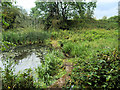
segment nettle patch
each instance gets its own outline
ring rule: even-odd
[[[120,76],[119,71],[120,73],[119,65],[120,61],[119,60],[120,58],[119,57],[120,51],[119,53],[117,49],[113,49],[112,52],[109,48],[108,50],[104,50],[100,52],[100,53],[86,61],[81,59],[78,62],[78,66],[75,66],[72,73],[71,78],[72,78],[72,82],[68,82],[71,84],[67,85],[70,87],[73,86],[73,88],[120,88]]]

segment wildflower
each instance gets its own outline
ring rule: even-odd
[[[10,89],[9,85],[8,88],[9,89]]]

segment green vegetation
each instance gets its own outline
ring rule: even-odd
[[[14,74],[16,62],[14,56],[7,55],[1,60],[5,69],[0,68],[2,72],[2,86],[3,90],[9,89],[38,88],[47,88],[55,83],[59,79],[63,76],[68,74],[65,68],[65,62],[71,62],[73,66],[73,69],[71,73],[69,73],[70,79],[63,82],[67,82],[60,87],[67,88],[80,88],[78,89],[89,88],[91,89],[96,88],[101,88],[105,89],[120,88],[120,67],[119,62],[120,56],[118,41],[118,16],[110,17],[111,18],[104,17],[100,20],[96,20],[92,18],[93,12],[97,4],[92,2],[88,3],[81,2],[77,3],[69,2],[58,3],[50,2],[52,3],[39,2],[35,2],[36,6],[32,8],[29,16],[24,10],[14,6],[10,3],[2,3],[3,8],[3,12],[2,16],[3,20],[2,23],[3,27],[2,34],[0,34],[0,50],[4,53],[6,52],[11,53],[15,50],[16,46],[18,47],[30,45],[34,44],[38,44],[39,46],[43,45],[48,47],[47,53],[43,55],[43,60],[41,60],[41,65],[34,70],[30,69],[26,69],[24,72],[20,72],[16,74]],[[73,10],[73,13],[70,11]]]
[[[44,64],[41,65],[43,66],[38,67],[36,70],[38,74],[38,79],[39,79],[37,83],[38,83],[38,86],[36,87],[43,87],[41,88],[45,87],[44,88],[50,85],[58,78],[56,76],[59,72],[60,74],[60,67],[62,64],[62,59],[61,59],[55,55],[56,51],[53,51],[51,52],[46,55],[45,56],[45,60]]]
[[[73,86],[73,88],[81,88],[79,89],[88,88],[110,88],[108,89],[115,88],[120,88],[119,85],[120,87],[119,79],[120,81],[119,76],[120,78],[119,74],[120,70],[119,69],[119,51],[118,53],[117,49],[112,49],[112,50],[109,48],[102,50],[101,52],[96,55],[93,56],[85,60],[84,60],[81,58],[76,59],[78,60],[77,63],[78,63],[76,67],[75,65],[73,71],[71,75],[71,80],[72,78],[71,83],[70,81],[68,85],[65,86],[69,87]]]
[[[23,72],[19,72],[18,74],[14,74],[15,68],[16,63],[13,60],[14,57],[11,57],[7,56],[6,58],[2,59],[3,64],[5,69],[2,69],[1,67],[2,73],[2,83],[3,87],[1,88],[6,89],[15,89],[20,88],[18,89],[27,88],[44,88],[51,84],[53,82],[57,79],[60,78],[59,74],[65,73],[64,71],[60,72],[61,71],[60,67],[62,66],[62,59],[60,57],[63,57],[59,55],[61,54],[57,52],[59,51],[51,51],[53,52],[48,51],[50,52],[45,55],[45,62],[44,60],[42,66],[39,66],[39,67],[35,69],[35,72],[30,68],[31,69],[27,69]],[[9,43],[7,43],[9,46],[9,48],[11,44]],[[4,46],[6,43],[7,42],[3,42]],[[8,51],[11,52],[13,51]],[[58,55],[59,57],[57,57]],[[36,79],[37,77],[37,81]]]
[[[13,80],[16,81],[11,85],[10,85],[7,83],[4,84],[7,86],[3,86],[6,88],[9,87],[13,88],[14,84],[15,86],[14,88],[20,87],[21,88],[28,86],[28,87],[47,88],[47,86],[52,85],[58,78],[57,79],[58,75],[60,79],[59,73],[63,73],[63,71],[61,72],[62,68],[61,67],[63,63],[62,64],[62,59],[66,57],[62,54],[66,54],[68,55],[67,58],[75,65],[73,71],[71,75],[71,82],[67,82],[70,83],[64,87],[71,87],[71,85],[74,85],[74,88],[102,88],[119,88],[119,60],[118,43],[117,38],[118,40],[118,32],[115,30],[109,30],[109,31],[102,29],[98,29],[100,30],[85,30],[79,31],[73,32],[75,31],[69,31],[65,30],[65,31],[60,30],[59,32],[55,30],[53,35],[51,32],[51,36],[58,36],[54,39],[60,43],[58,44],[63,44],[63,48],[62,46],[61,50],[53,50],[48,52],[44,57],[45,57],[45,61],[43,61],[44,64],[36,69],[36,71],[38,74],[38,81],[34,82],[36,83],[30,83],[34,81],[34,79],[30,77],[30,75],[26,73],[27,74],[24,73],[17,76],[14,76],[13,74],[9,74],[9,75],[13,75],[11,77],[15,77],[17,78]],[[26,81],[27,79],[28,83],[23,86],[21,86],[20,82],[22,82]],[[45,43],[48,45],[49,45],[51,40],[48,38]],[[5,76],[3,80],[9,78],[9,76]],[[20,78],[25,75],[26,75],[26,78]],[[8,73],[11,72],[11,70],[8,72],[7,70]],[[29,83],[29,78],[31,80]],[[62,34],[62,38],[61,36]]]
[[[16,31],[11,31],[3,32],[2,35],[3,39],[2,37],[3,41],[7,41],[13,43],[17,45],[23,45],[28,44],[39,43],[43,43],[45,39],[49,38],[50,36],[50,34],[48,32],[44,31],[40,31],[28,29],[24,31],[20,31],[14,32]]]

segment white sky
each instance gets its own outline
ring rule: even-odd
[[[97,0],[97,6],[95,10],[94,15],[97,19],[100,19],[104,16],[110,17],[116,15],[118,15],[118,4],[119,0]],[[34,2],[37,0],[16,0],[17,1],[16,5],[23,7],[25,9],[27,9],[25,10],[29,13],[30,12],[30,8],[35,7],[35,6]],[[85,0],[88,1],[92,1],[90,0]],[[91,0],[93,1],[95,0]],[[39,1],[41,0],[38,0]]]

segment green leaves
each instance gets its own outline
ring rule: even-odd
[[[0,50],[3,51],[7,51],[11,49],[11,48],[17,46],[13,43],[11,43],[7,41],[2,41],[4,42],[0,42],[0,48],[1,46]]]
[[[107,82],[110,80],[111,76],[109,75],[106,79]]]
[[[91,18],[93,14],[94,8],[95,10],[96,3],[90,2],[91,3],[77,2],[35,2],[36,6],[35,7],[31,9],[31,16],[35,17],[36,18],[42,18],[40,19],[45,20],[44,24],[45,24],[47,29],[51,27],[50,26],[54,28],[56,28],[56,25],[53,25],[52,20],[58,20],[62,21],[59,25],[60,28],[67,28],[69,26],[67,22],[68,18],[70,19],[71,18],[75,18],[78,20],[76,21],[81,21],[82,18],[84,23],[85,21],[85,19],[84,18],[89,16],[89,18]],[[87,16],[85,15],[87,12]]]
[[[118,68],[119,63],[118,60],[119,62],[118,56],[113,56],[113,55],[113,51],[115,55],[118,55],[119,52],[114,50],[113,48],[112,51],[109,52],[109,54],[106,52],[101,51],[99,54],[100,54],[100,57],[96,56],[92,58],[88,61],[88,64],[86,64],[86,61],[82,61],[82,63],[79,63],[77,67],[76,65],[75,68],[74,67],[73,72],[71,76],[72,80],[72,81],[76,82],[75,81],[79,82],[78,84],[74,83],[74,86],[81,86],[81,88],[87,87],[88,88],[102,88],[100,87],[107,88],[119,88],[120,83],[119,80],[119,66]],[[117,60],[115,61],[113,63],[113,60]],[[106,60],[105,58],[104,56],[106,56]],[[109,58],[111,58],[113,59],[110,59]],[[108,62],[108,58],[109,59],[109,60]],[[115,57],[113,58],[112,57],[113,57]]]
[[[44,43],[44,41],[50,37],[50,34],[44,31],[45,32],[37,31],[31,31],[21,32],[7,31],[8,32],[4,32],[2,33],[3,41],[8,41],[15,44],[19,45],[24,44],[24,45],[27,44],[40,43]]]
[[[72,57],[78,56],[77,57],[84,55],[82,54],[85,54],[86,48],[84,45],[75,43],[73,42],[66,42],[68,43],[64,43],[63,50],[64,53],[68,54]]]
[[[50,86],[48,85],[52,84],[52,80],[53,80],[55,75],[59,73],[59,69],[62,63],[62,60],[58,57],[56,55],[56,51],[54,51],[47,53],[45,56],[45,60],[42,65],[43,66],[38,67],[36,70],[39,76],[40,81],[37,82],[43,82],[47,85],[45,86]]]
[[[2,22],[5,26],[9,26],[9,22],[8,24],[4,19],[5,18],[2,18]]]
[[[16,7],[18,6],[14,6],[13,7],[12,2],[2,2],[2,6],[0,7],[2,7],[2,11],[0,12],[2,12],[1,17],[2,15],[2,28],[5,30],[16,28],[20,27],[24,27],[31,24],[28,24],[31,22],[29,18],[31,17],[27,16],[27,13],[24,9],[20,8]]]

